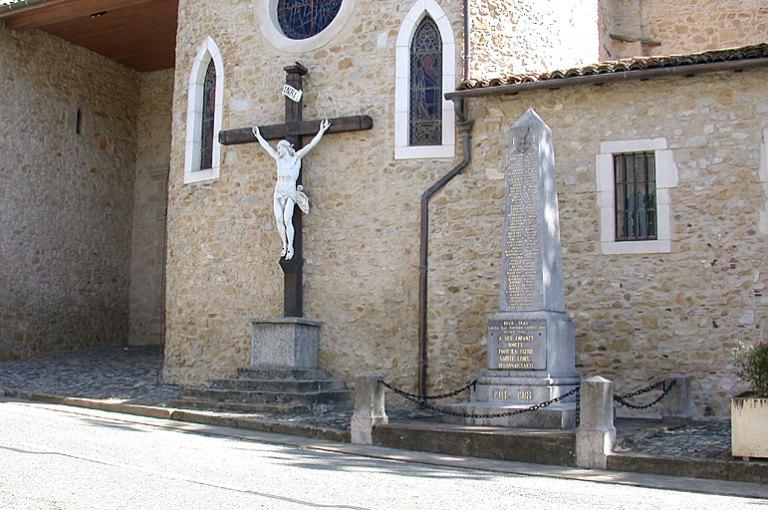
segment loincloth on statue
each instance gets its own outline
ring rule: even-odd
[[[290,189],[282,187],[275,187],[274,197],[279,201],[280,205],[284,208],[288,199],[292,200],[300,209],[304,214],[308,214],[309,210],[309,200],[307,196],[303,191],[303,186],[300,185],[295,188]]]

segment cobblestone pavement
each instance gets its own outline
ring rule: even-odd
[[[683,425],[672,425],[666,426],[660,423],[640,420],[618,420],[618,441],[613,451],[620,453],[641,453],[667,457],[686,458],[697,458],[730,460],[731,439],[730,422],[726,421],[718,421],[700,422]]]
[[[163,347],[105,347],[60,354],[50,357],[0,363],[0,389],[14,389],[60,396],[100,399],[112,399],[124,401],[129,404],[168,406],[171,401],[180,398],[180,387],[163,384],[161,377],[163,362]],[[319,414],[279,415],[263,413],[245,415],[254,418],[296,423],[341,430],[349,430],[352,411],[338,411]],[[404,408],[390,408],[387,412],[393,420],[429,417],[430,413]]]
[[[180,389],[161,382],[163,347],[103,347],[59,354],[55,356],[0,363],[0,387],[61,396],[100,399],[119,399],[133,404],[156,405],[179,397]]]
[[[0,363],[0,387],[56,395],[100,399],[116,399],[135,404],[167,406],[170,401],[179,398],[180,388],[162,383],[163,349],[156,347],[110,347],[91,349],[44,358]],[[678,426],[667,426],[647,420],[625,419],[618,422],[619,435],[615,451],[625,453],[640,453],[668,457],[730,459],[730,423],[721,421],[716,421]],[[314,415],[308,414],[290,415],[248,414],[249,417],[295,423],[342,430],[349,430],[352,411],[340,411]],[[392,421],[435,417],[432,413],[403,407],[389,406],[387,412]]]

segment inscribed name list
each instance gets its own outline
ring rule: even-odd
[[[501,370],[543,370],[547,368],[546,358],[547,342],[547,325],[546,320],[513,320],[493,319],[488,322],[488,330],[489,368]]]
[[[529,149],[522,152],[514,152],[510,158],[507,179],[507,200],[504,227],[502,262],[502,309],[518,311],[536,309],[540,301],[534,281],[540,278],[541,264],[540,236],[538,219],[539,191],[538,172],[533,170],[537,163],[537,153]]]

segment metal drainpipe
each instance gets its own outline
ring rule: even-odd
[[[464,0],[463,21],[463,28],[464,32],[463,36],[464,44],[463,73],[464,71],[463,78],[465,82],[469,79],[469,71],[470,39],[469,29],[470,25],[469,18],[469,0]]]
[[[463,98],[457,98],[454,103],[457,121],[457,127],[462,138],[463,154],[463,159],[459,164],[433,184],[422,194],[421,201],[420,242],[419,289],[419,337],[418,360],[418,393],[423,400],[426,396],[428,357],[427,353],[428,341],[427,316],[428,308],[428,267],[429,235],[429,203],[432,197],[468,166],[471,160],[471,133],[474,121],[465,119],[464,113],[464,102]]]

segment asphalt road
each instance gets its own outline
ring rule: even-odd
[[[110,417],[16,402],[0,402],[0,510],[13,509],[357,509],[425,508],[434,509],[701,509],[768,509],[768,501],[550,478],[504,474],[480,470],[439,467],[312,450],[306,448],[194,433],[139,423],[121,415]]]

